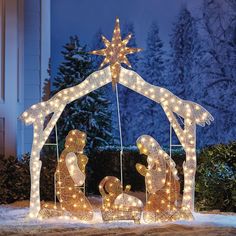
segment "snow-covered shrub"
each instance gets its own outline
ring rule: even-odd
[[[20,158],[16,158],[12,156],[7,157],[1,156],[0,159],[0,204],[10,203],[19,200],[28,200],[30,197],[30,172],[29,165],[30,155],[26,154]],[[56,167],[57,161],[56,157],[55,152],[52,148],[45,148],[41,154],[41,159],[42,163],[40,183],[40,190],[41,200],[54,200],[54,175]]]
[[[198,210],[209,210],[218,209],[222,211],[236,211],[236,142],[231,142],[233,143],[215,145],[208,147],[202,150],[199,156],[198,160],[198,164],[196,180],[196,205]]]
[[[195,202],[197,210],[209,210],[218,209],[222,211],[236,211],[236,141],[226,145],[222,144],[211,146],[204,149],[198,154],[198,159],[196,179],[196,195]],[[14,157],[0,157],[0,204],[9,203],[19,200],[29,199],[30,191],[29,154],[25,154],[22,158],[18,159]],[[86,170],[87,175],[86,182],[86,194],[99,194],[98,189],[99,182],[107,175],[115,176],[120,178],[120,147],[116,146],[108,146],[99,148],[88,153],[89,161]],[[57,163],[56,152],[53,147],[46,147],[42,150],[41,157],[42,165],[40,183],[40,190],[41,200],[49,201],[54,201],[54,175]],[[131,184],[133,191],[145,191],[144,178],[136,172],[135,165],[138,162],[147,165],[145,156],[140,154],[135,146],[124,147],[123,162],[123,173],[124,185]],[[182,165],[185,158],[185,153],[181,150],[175,150],[172,154],[172,158],[176,163],[176,167],[180,178],[181,194],[183,190],[183,170]]]
[[[25,155],[20,159],[18,159],[12,156],[7,157],[3,156],[0,157],[0,204],[9,203],[13,202],[17,200],[22,200],[29,199],[30,193],[30,185],[29,162],[29,155]]]
[[[41,200],[48,201],[53,201],[54,199],[54,175],[56,170],[57,162],[56,151],[56,147],[45,146],[41,153],[41,157],[42,165],[40,177],[40,196]]]

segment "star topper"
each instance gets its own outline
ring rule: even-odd
[[[126,56],[128,54],[132,54],[138,52],[139,52],[143,49],[137,48],[131,48],[126,46],[131,38],[131,34],[130,34],[123,40],[121,39],[120,28],[119,20],[120,19],[116,18],[116,21],[111,42],[104,36],[102,36],[102,39],[104,43],[106,48],[104,49],[92,51],[91,54],[105,56],[105,58],[101,64],[99,68],[101,68],[106,65],[110,63],[110,68],[112,79],[112,85],[114,90],[115,84],[119,82],[119,79],[121,67],[121,63],[125,64],[131,68],[131,65]]]

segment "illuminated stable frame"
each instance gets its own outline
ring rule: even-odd
[[[209,112],[201,106],[193,102],[184,100],[181,99],[166,89],[149,84],[140,76],[135,72],[121,67],[119,83],[143,95],[161,105],[182,146],[186,153],[186,159],[183,165],[184,173],[184,189],[182,205],[183,208],[187,207],[193,211],[194,209],[194,190],[195,182],[196,160],[196,125],[204,126],[205,124],[209,124],[214,119]],[[34,132],[33,137],[33,141],[30,160],[31,188],[30,201],[30,211],[29,216],[32,218],[36,218],[40,209],[40,173],[41,169],[40,152],[61,114],[67,105],[77,99],[111,82],[112,78],[109,66],[93,73],[89,76],[81,83],[73,87],[65,89],[59,92],[46,102],[41,102],[32,106],[23,113],[21,117],[27,125],[33,124]],[[181,116],[184,121],[184,127],[182,128],[175,115]],[[44,129],[44,122],[46,118],[50,113],[52,115],[46,127]]]

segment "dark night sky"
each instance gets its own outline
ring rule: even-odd
[[[145,49],[145,40],[148,29],[152,21],[156,21],[159,25],[160,29],[160,35],[167,49],[168,48],[169,34],[171,33],[172,25],[176,18],[180,9],[185,4],[195,17],[196,16],[201,6],[201,0],[52,0],[51,29],[52,57],[52,65],[53,75],[55,75],[56,69],[62,58],[60,54],[62,47],[68,40],[69,36],[74,35],[78,35],[82,43],[90,44],[94,35],[100,27],[106,37],[110,38],[112,33],[116,16],[120,17],[121,27],[124,22],[133,22],[135,26],[137,45]]]

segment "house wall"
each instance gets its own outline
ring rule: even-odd
[[[18,46],[18,40],[21,36],[21,33],[19,32],[18,11],[20,5],[20,1],[14,0],[0,0],[1,10],[1,37],[1,72],[0,76],[1,86],[0,112],[1,126],[1,153],[7,155],[15,155],[16,153],[17,120],[16,117],[18,113],[18,107],[20,107],[22,102],[20,81],[20,68],[18,62],[20,62]]]
[[[25,0],[24,15],[24,76],[24,110],[31,106],[31,105],[40,101],[41,99],[41,93],[40,60],[41,60],[40,55],[40,46],[41,42],[40,37],[40,18],[41,20],[40,11],[40,1],[36,0]],[[24,153],[30,151],[32,139],[32,126],[26,127],[22,123],[22,127],[23,125],[24,139],[22,144],[23,146],[22,150],[19,150],[20,153]]]
[[[50,56],[50,0],[0,0],[0,49],[1,53],[0,62],[0,154],[11,155],[20,155],[31,150],[32,140],[32,127],[26,127],[21,121],[17,119],[22,112],[34,103],[38,103],[41,99],[41,94],[43,82],[46,74],[48,61]]]
[[[50,0],[25,0],[24,15],[25,18],[24,23],[25,28],[24,33],[25,38],[24,41],[24,55],[25,59],[24,68],[24,111],[32,105],[41,101],[44,81],[48,76],[47,72],[50,55]],[[30,152],[32,143],[33,136],[32,127],[29,127],[24,127],[24,140],[22,144],[23,149],[17,153],[23,153]]]

